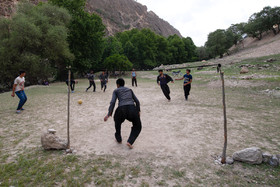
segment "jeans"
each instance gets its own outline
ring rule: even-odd
[[[189,85],[184,86],[184,92],[186,101],[188,98],[189,93],[191,88],[191,84],[187,84]]]
[[[168,85],[166,84],[162,84],[161,86],[160,84],[163,94],[164,92],[165,97],[169,100],[171,99],[170,96],[170,90]]]
[[[134,82],[137,88],[137,81],[136,77],[132,77],[132,86],[134,86]]]
[[[131,122],[133,126],[132,126],[130,135],[127,142],[131,144],[131,145],[133,144],[140,133],[142,128],[141,122],[140,118],[139,113],[134,105],[124,105],[126,106],[122,106],[118,107],[114,115],[115,127],[116,130],[115,137],[118,142],[120,142],[122,141],[121,132],[121,125],[126,119]]]
[[[20,100],[18,105],[17,110],[21,110],[23,106],[27,100],[27,97],[24,91],[25,90],[23,90],[15,92],[18,97]]]
[[[104,93],[107,87],[106,83],[107,85],[107,82],[101,82],[101,90],[102,90],[104,86],[104,91],[103,89]]]
[[[90,86],[93,86],[93,90],[95,93],[96,87],[96,85],[94,81],[89,81],[89,87],[85,90],[89,90],[88,89],[92,87]]]

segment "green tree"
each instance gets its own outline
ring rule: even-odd
[[[126,56],[118,54],[114,54],[114,55],[107,57],[104,62],[104,68],[108,69],[110,71],[114,71],[112,72],[119,71],[124,71],[129,70],[131,69],[133,65],[128,59]]]
[[[215,58],[215,57],[219,55],[221,59],[223,56],[223,55],[227,50],[227,37],[225,33],[225,30],[219,29],[215,31],[210,33],[208,36],[208,39],[206,43],[207,52],[208,51],[210,56]]]
[[[25,69],[27,72],[27,84],[37,84],[39,79],[45,79],[53,75],[59,75],[66,65],[70,64],[74,58],[69,49],[67,41],[68,31],[66,26],[70,21],[71,17],[67,11],[67,10],[47,4],[43,4],[39,6],[35,6],[29,3],[19,3],[17,13],[13,15],[11,19],[1,18],[0,21],[0,61],[1,85],[5,85],[7,87],[11,87],[12,81],[20,69]]]
[[[101,18],[95,14],[90,14],[84,11],[85,5],[86,0],[49,0],[54,4],[61,7],[65,7],[72,15],[72,19],[68,27],[69,29],[69,35],[68,40],[70,47],[71,52],[75,55],[74,68],[81,73],[86,71],[91,68],[98,69],[100,68],[104,47],[104,43],[105,27],[102,22]]]
[[[169,51],[171,55],[170,60],[170,64],[178,64],[183,63],[187,61],[188,51],[185,50],[185,45],[181,38],[177,35],[171,35],[173,36],[169,36],[167,40],[168,40],[169,47]]]

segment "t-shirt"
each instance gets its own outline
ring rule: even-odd
[[[15,92],[20,91],[24,89],[24,85],[25,79],[23,76],[22,79],[19,75],[14,81],[14,85],[15,83],[17,85],[15,89]]]
[[[136,73],[134,72],[132,72],[132,77],[136,77]]]
[[[99,78],[103,84],[106,84],[107,82],[108,76],[105,74],[100,74]]]
[[[184,77],[184,84],[190,82],[191,78],[192,80],[192,75],[188,74],[190,75],[185,74]]]
[[[90,73],[89,75],[88,73],[88,80],[90,81],[94,81],[95,75]]]
[[[169,75],[165,74],[162,75],[164,76],[158,75],[157,79],[157,83],[161,82],[160,83],[160,85],[164,85],[170,82],[170,81],[174,81],[173,80]]]

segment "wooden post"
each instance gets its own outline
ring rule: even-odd
[[[67,113],[67,149],[70,149],[70,92],[71,76],[71,66],[69,66],[67,67],[68,71],[68,98]]]
[[[222,72],[220,73],[222,82],[222,88],[223,102],[223,106],[224,122],[224,145],[223,150],[221,163],[224,164],[226,163],[226,156],[227,140],[227,125],[226,110],[225,94],[224,81],[224,72]]]

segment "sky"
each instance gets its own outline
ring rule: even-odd
[[[247,22],[249,18],[252,14],[260,11],[266,6],[272,6],[270,7],[280,6],[280,0],[134,0],[140,3],[147,6],[148,11],[152,11],[158,15],[161,18],[167,21],[179,31],[183,37],[191,37],[193,40],[196,46],[203,46],[207,40],[208,34],[218,29],[226,29],[233,24],[244,22]]]

